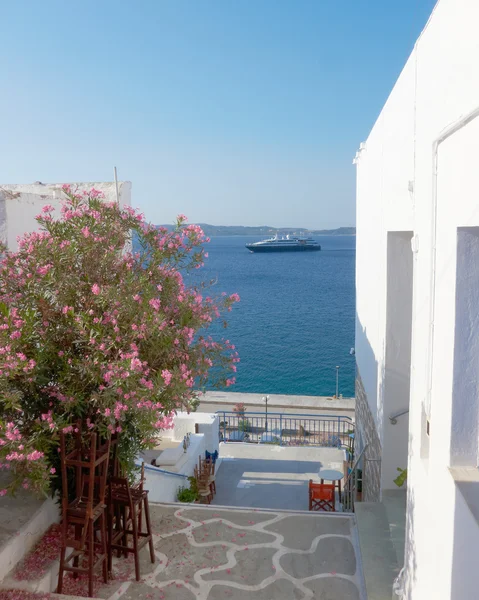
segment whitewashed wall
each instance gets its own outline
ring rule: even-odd
[[[475,335],[478,310],[465,323],[456,314],[463,292],[456,284],[458,228],[479,227],[479,107],[479,2],[475,0],[440,0],[358,158],[357,201],[357,315],[356,354],[358,366],[381,439],[386,440],[384,384],[387,325],[387,232],[415,232],[411,375],[411,409],[409,417],[408,523],[406,587],[408,600],[422,600],[426,598],[466,600],[479,597],[479,569],[472,564],[470,556],[479,545],[479,526],[448,468],[453,464],[471,467],[471,485],[475,485],[477,458],[471,462],[471,448],[477,447],[479,402],[479,341]],[[467,371],[466,401],[453,403],[453,393],[464,379],[464,366],[477,365]],[[479,308],[479,292],[474,287],[468,291],[470,302]],[[467,356],[459,356],[460,348],[469,347],[463,338],[473,335]],[[475,417],[465,423],[463,412],[466,406]],[[426,414],[430,421],[430,437],[425,434]],[[393,461],[387,455],[384,462],[391,466]]]
[[[49,204],[55,207],[57,213],[60,208],[60,202],[64,195],[61,189],[61,184],[49,184],[36,183],[32,184],[0,184],[0,240],[13,250],[17,249],[17,236],[38,229],[38,225],[34,217],[40,213],[43,206]],[[73,189],[77,188],[80,192],[94,188],[101,190],[105,195],[105,201],[116,201],[116,188],[114,182],[82,182],[71,184]],[[118,182],[120,206],[131,205],[131,182]]]
[[[205,438],[205,449],[212,453],[219,449],[219,419],[217,415],[213,413],[207,413],[199,412],[189,413],[180,411],[175,415],[173,429],[163,431],[161,437],[178,441],[182,441],[185,435],[195,433],[196,426],[198,426],[198,433],[204,434]]]
[[[180,487],[189,487],[188,477],[193,476],[194,472],[194,468],[198,463],[199,454],[204,457],[205,453],[205,436],[202,434],[192,434],[190,437],[190,444],[186,454],[186,460],[176,474],[169,474],[161,471],[169,471],[168,466],[163,469],[154,467],[150,465],[145,465],[145,488],[149,490],[149,502],[177,502],[177,494]],[[184,474],[186,477],[180,477]]]

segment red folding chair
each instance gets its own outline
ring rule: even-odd
[[[326,511],[335,511],[335,487],[333,484],[315,483],[311,480],[309,482],[309,511],[316,511],[322,510]]]

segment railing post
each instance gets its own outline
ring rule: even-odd
[[[226,444],[226,413],[224,410],[223,415],[223,430],[224,428],[223,436],[223,440]]]
[[[282,418],[282,414],[280,414],[280,446],[282,446],[283,440],[283,435]]]

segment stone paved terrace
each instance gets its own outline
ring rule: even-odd
[[[344,452],[335,448],[313,447],[282,447],[274,445],[237,443],[221,443],[220,448],[220,457],[222,461],[217,474],[217,494],[212,504],[230,506],[290,510],[308,510],[308,483],[310,479],[319,483],[319,468],[343,471]],[[337,510],[340,508],[337,500]]]
[[[194,505],[151,505],[156,564],[150,564],[147,547],[141,553],[142,581],[134,581],[132,560],[116,559],[116,566],[129,565],[130,575],[100,588],[95,595],[106,600],[135,600],[139,599],[168,600],[304,600],[308,599],[335,600],[366,600],[358,554],[357,534],[353,517],[339,514],[297,513],[274,511],[244,510]]]

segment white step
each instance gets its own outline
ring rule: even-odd
[[[386,508],[383,503],[357,502],[355,506],[355,513],[358,530],[362,563],[367,592],[367,600],[391,600],[393,596],[392,585],[402,566],[398,562],[396,551],[392,540]]]

